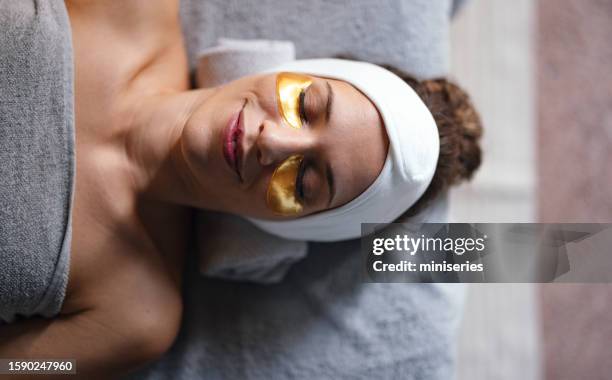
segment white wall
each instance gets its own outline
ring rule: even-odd
[[[472,181],[451,192],[451,217],[453,221],[472,221],[527,222],[535,220],[535,120],[534,50],[535,30],[535,2],[531,0],[470,0],[454,22],[451,32],[451,77],[467,90],[481,114],[485,132],[482,143],[484,154],[482,166]]]
[[[470,0],[454,22],[451,32],[452,50],[451,77],[467,90],[481,114],[485,130],[483,141],[483,164],[473,181],[451,192],[451,221],[464,222],[535,222],[535,139],[536,133],[534,71],[535,14],[536,2],[531,0]],[[537,380],[543,377],[539,339],[538,302],[535,286],[530,284],[470,284],[457,351],[457,376],[458,380],[503,379]]]

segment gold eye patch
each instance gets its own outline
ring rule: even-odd
[[[297,179],[303,158],[301,155],[292,155],[281,163],[275,170],[268,186],[266,202],[269,208],[275,212],[282,215],[292,215],[299,214],[303,209],[303,204],[297,199],[296,194]],[[300,98],[305,90],[312,84],[312,80],[307,76],[301,74],[285,72],[282,72],[277,75],[276,86],[277,94],[276,94],[279,111],[284,121],[291,127],[297,129],[302,128],[302,114]]]
[[[304,90],[312,84],[312,80],[307,76],[301,74],[285,72],[282,72],[277,75],[276,90],[277,88],[277,100],[279,109],[282,116],[289,126],[298,129],[302,127],[302,120],[300,110],[300,96]]]
[[[296,197],[296,182],[303,156],[299,155],[293,155],[288,158],[279,165],[275,170],[270,181],[267,192],[267,204],[270,209],[279,214],[284,215],[294,215],[303,211],[303,205]]]

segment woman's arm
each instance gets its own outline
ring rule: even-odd
[[[113,270],[98,279],[93,287],[79,288],[74,308],[75,312],[58,316],[53,319],[33,318],[0,327],[0,358],[25,359],[75,359],[78,378],[110,378],[137,368],[159,357],[171,346],[179,330],[182,313],[182,299],[180,289],[180,278],[174,278],[161,259],[144,261],[126,260],[117,260]],[[154,252],[141,252],[140,256],[155,258]],[[125,252],[124,257],[132,258],[137,255],[132,252]]]
[[[117,305],[112,309],[94,309],[52,319],[35,318],[0,327],[0,358],[29,359],[76,359],[77,378],[111,378],[137,368],[161,356],[171,345],[177,333],[180,319],[180,310],[176,313],[175,305],[170,305],[164,310],[148,310],[144,307],[126,309],[125,305]]]

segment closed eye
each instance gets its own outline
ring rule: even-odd
[[[306,113],[305,102],[306,93],[306,89],[302,89],[302,90],[299,95],[299,108],[300,120],[301,118],[303,124],[308,124],[308,118]]]
[[[277,75],[277,99],[280,112],[283,118],[290,127],[297,129],[302,127],[303,122],[307,120],[305,106],[306,89],[312,84],[312,79],[302,74],[282,72]]]
[[[304,186],[304,174],[306,170],[306,166],[305,162],[305,158],[300,164],[296,177],[296,181],[295,194],[296,198],[303,202],[305,201]]]

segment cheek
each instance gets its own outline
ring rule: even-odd
[[[246,190],[246,194],[247,194],[250,201],[259,211],[263,210],[267,211],[269,210],[266,204],[266,197],[268,189],[269,181],[271,176],[266,167],[259,175],[256,181]]]
[[[240,202],[235,203],[241,208],[239,210],[235,210],[236,213],[257,217],[271,218],[270,217],[279,216],[267,207],[266,198],[268,190],[268,186],[271,175],[271,170],[264,169],[259,176],[253,184],[253,185],[246,189],[240,189]]]
[[[279,114],[276,97],[276,75],[270,75],[268,76],[263,76],[258,78],[253,82],[252,91],[253,95],[256,97],[258,105],[265,113],[275,119]]]

